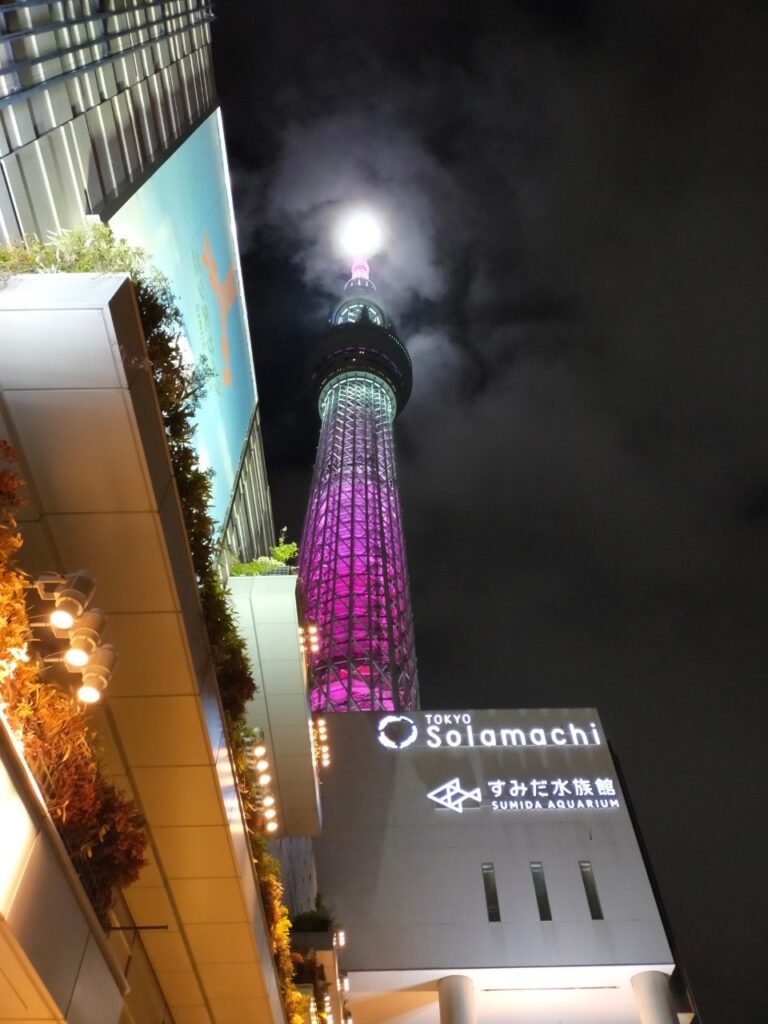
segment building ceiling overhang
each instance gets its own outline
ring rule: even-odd
[[[121,656],[103,707],[93,716],[111,775],[138,803],[147,818],[151,839],[150,862],[125,896],[137,925],[168,926],[141,936],[177,1024],[240,1024],[243,1020],[284,1021],[276,973],[225,734],[222,713],[186,537],[131,284],[124,274],[44,275],[11,277],[0,290],[0,433],[19,453],[27,503],[18,517],[25,542],[18,561],[29,574],[87,568],[97,578],[97,604],[109,614],[105,640],[117,645]]]
[[[675,967],[672,963],[587,966],[467,969],[458,966],[452,971],[428,969],[418,970],[348,972],[350,990],[346,998],[356,1024],[436,1024],[438,1007],[438,981],[450,973],[469,977],[474,984],[477,1024],[550,1024],[561,1021],[565,1024],[637,1024],[639,1016],[631,985],[631,977],[644,971],[658,971],[670,975]],[[679,1014],[680,1024],[688,1024],[691,1014]]]

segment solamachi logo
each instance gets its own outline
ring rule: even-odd
[[[401,749],[410,745],[416,740],[418,733],[418,727],[412,719],[403,715],[387,715],[378,722],[378,738],[380,743],[388,749]]]

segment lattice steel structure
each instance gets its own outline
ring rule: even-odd
[[[307,620],[317,624],[321,650],[312,656],[312,710],[323,712],[414,709],[419,705],[411,605],[394,455],[393,420],[410,394],[411,368],[408,353],[392,331],[369,278],[367,265],[359,261],[332,318],[332,327],[313,352],[313,378],[322,424],[308,510],[300,548],[299,574],[302,580]]]

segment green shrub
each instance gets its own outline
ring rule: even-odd
[[[297,557],[298,553],[298,544],[294,541],[287,541],[287,527],[284,526],[280,533],[277,544],[269,548],[269,554],[272,558],[281,563],[286,564]]]
[[[261,556],[253,561],[245,563],[234,563],[231,568],[231,574],[234,576],[246,576],[269,575],[285,569],[284,563],[268,556]]]
[[[335,927],[333,912],[330,907],[326,905],[321,894],[317,893],[315,899],[315,906],[313,910],[303,912],[295,916],[293,925],[294,930],[298,932],[325,932]]]
[[[270,575],[285,568],[288,562],[296,558],[298,554],[298,543],[286,541],[287,527],[283,527],[276,545],[269,547],[269,556],[262,556],[253,561],[246,563],[234,563],[230,570],[232,575],[237,576]]]

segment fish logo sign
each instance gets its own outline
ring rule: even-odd
[[[427,794],[428,798],[438,804],[460,814],[463,813],[465,802],[474,801],[479,807],[482,801],[481,791],[479,787],[471,790],[462,789],[459,778],[456,777]]]

